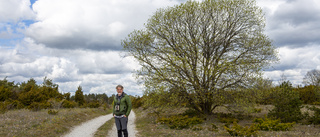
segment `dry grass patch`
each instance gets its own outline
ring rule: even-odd
[[[94,108],[74,108],[72,109],[59,109],[57,114],[53,115],[52,114],[48,114],[48,110],[43,110],[35,112],[24,109],[20,110],[15,110],[9,111],[3,114],[0,114],[0,136],[22,136],[26,137],[31,136],[60,136],[66,133],[73,127],[81,123],[101,115],[107,114],[108,111],[98,108],[92,109]]]
[[[112,118],[109,120],[98,129],[95,133],[94,137],[106,137],[106,135],[108,135],[115,123],[115,122],[114,118]]]
[[[196,137],[194,136],[210,137],[214,136],[218,137],[223,136],[231,136],[223,127],[229,123],[222,123],[218,116],[219,113],[226,114],[230,114],[230,112],[224,107],[218,107],[215,111],[216,115],[209,116],[205,117],[205,121],[201,124],[198,124],[189,128],[180,130],[172,129],[165,125],[156,122],[157,118],[157,115],[150,113],[154,110],[144,110],[141,108],[135,109],[136,115],[136,125],[138,132],[138,136],[141,137],[153,136],[156,135],[160,137],[169,137],[173,136],[178,137]],[[289,131],[258,131],[256,135],[260,137],[279,136],[283,137],[302,136],[311,137],[320,136],[320,125],[304,125],[299,123],[294,125]],[[268,113],[268,112],[274,108],[272,105],[259,105],[255,107],[262,110],[255,113],[251,113],[240,118],[236,118],[240,121],[237,123],[241,126],[248,126],[252,125],[255,118],[264,118]],[[181,112],[177,113],[171,112],[169,113],[165,113],[162,115],[167,116],[181,114]],[[307,112],[303,107],[302,112]],[[239,115],[237,114],[231,114],[233,115]]]

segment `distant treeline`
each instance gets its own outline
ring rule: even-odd
[[[69,93],[59,93],[58,85],[53,83],[52,80],[45,77],[42,84],[38,85],[34,79],[32,78],[26,82],[18,83],[11,82],[6,79],[0,80],[0,112],[4,112],[8,110],[17,109],[21,109],[25,108],[36,111],[38,110],[45,109],[71,108],[78,107],[89,107],[93,108],[102,107],[106,108],[110,106],[113,102],[114,94],[108,97],[106,93],[100,94],[83,94],[82,88],[80,85],[73,96]]]

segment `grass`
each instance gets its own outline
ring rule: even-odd
[[[46,136],[50,137],[56,136],[60,136],[67,133],[71,129],[75,126],[81,123],[94,118],[98,116],[110,113],[110,111],[99,108],[75,108],[71,109],[59,109],[57,114],[53,115],[52,114],[48,114],[48,110],[42,110],[35,112],[24,109],[18,110],[12,110],[0,115],[0,136],[22,136],[26,137],[31,136]]]
[[[94,137],[104,137],[109,134],[109,130],[110,132],[113,126],[114,126],[115,122],[114,118],[112,118],[109,120],[98,129],[95,133]]]
[[[220,122],[217,115],[207,116],[205,121],[201,124],[196,125],[193,127],[186,129],[179,130],[171,129],[167,126],[162,124],[156,123],[157,116],[149,112],[153,110],[144,110],[141,108],[135,109],[136,115],[136,125],[139,135],[137,136],[142,137],[152,136],[156,135],[160,137],[168,137],[172,136],[179,137],[193,137],[197,136],[208,137],[216,136],[214,137],[226,136],[230,136],[229,134],[223,127],[225,123]],[[276,136],[287,137],[297,136],[310,137],[320,136],[320,125],[304,125],[299,123],[294,125],[294,127],[289,131],[258,131],[257,136],[262,137]],[[243,126],[247,126],[251,125],[254,118],[262,118],[274,107],[270,105],[261,105],[256,108],[261,108],[261,112],[256,113],[252,113],[247,116],[244,116],[243,119],[239,120],[239,125]],[[224,107],[220,107],[215,109],[215,113],[230,113]],[[165,114],[161,114],[166,116],[171,115],[176,115],[182,112],[169,112],[171,113],[166,112]],[[216,125],[217,129],[212,131],[212,123]],[[307,110],[303,109],[301,110],[304,112]],[[193,130],[195,129],[202,129],[200,130]]]

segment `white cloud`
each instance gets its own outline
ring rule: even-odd
[[[269,78],[275,81],[279,81],[280,79],[282,74],[284,74],[287,78],[289,80],[296,85],[301,85],[303,80],[303,78],[307,72],[313,69],[317,69],[320,68],[320,45],[314,45],[312,46],[300,48],[294,48],[294,49],[287,47],[283,47],[279,48],[280,59],[280,63],[278,64],[274,64],[274,68],[266,71],[264,76]]]
[[[267,13],[266,16],[266,24],[267,22],[266,32],[275,43],[279,47],[284,46],[291,45],[292,48],[307,46],[315,44],[320,44],[320,39],[319,41],[320,33],[319,34],[320,28],[319,26],[320,22],[320,2],[313,0],[266,0],[268,1],[259,0],[258,2],[261,7],[262,5]],[[266,6],[262,4],[267,3]]]
[[[115,93],[115,85],[122,84],[125,88],[125,92],[132,95],[142,95],[142,85],[137,85],[136,81],[131,72],[140,68],[137,62],[131,57],[122,58],[120,50],[121,49],[120,40],[125,38],[127,34],[136,29],[141,29],[148,19],[158,8],[169,6],[180,3],[185,0],[93,0],[89,1],[85,0],[38,0],[30,9],[30,0],[0,0],[0,38],[10,40],[4,42],[0,41],[0,77],[8,76],[8,80],[13,80],[16,82],[26,81],[32,77],[41,83],[45,76],[53,80],[53,82],[59,84],[60,91],[65,92],[75,92],[80,84],[85,93],[106,93],[110,95]],[[319,14],[320,1],[316,0],[297,0],[293,1],[285,0],[257,0],[257,4],[262,7],[266,14],[267,20],[266,32],[279,48],[280,56],[280,63],[265,72],[265,76],[278,81],[283,73],[291,81],[296,84],[301,84],[303,77],[307,71],[314,69],[320,69],[320,43],[318,37],[320,37]],[[30,25],[22,20],[36,20]],[[18,38],[22,38],[19,40],[14,40]],[[26,35],[22,36],[21,32]]]
[[[34,14],[30,7],[31,3],[30,4],[30,0],[0,0],[0,22],[16,22],[20,21],[24,19],[32,19],[34,18]]]
[[[33,5],[33,9],[36,13],[38,22],[31,25],[26,31],[26,35],[34,39],[38,43],[44,44],[45,46],[62,49],[83,49],[106,50],[117,50],[121,49],[120,40],[126,37],[129,33],[135,29],[140,29],[147,20],[150,15],[160,7],[177,4],[178,2],[170,0],[161,1],[159,0],[94,0],[90,1],[84,0],[39,0]]]

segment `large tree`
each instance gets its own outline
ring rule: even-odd
[[[303,80],[303,83],[307,85],[309,85],[320,86],[320,70],[314,69],[310,71],[308,71]]]
[[[240,86],[244,87],[250,79],[259,75],[261,70],[277,59],[275,48],[271,43],[271,41],[264,33],[265,22],[261,8],[255,5],[255,1],[249,0],[206,0],[202,2],[190,1],[177,6],[158,9],[145,25],[144,29],[132,31],[127,38],[122,41],[124,48],[128,53],[139,61],[142,69],[138,71],[138,75],[143,80],[146,87],[146,94],[153,92],[158,92],[164,90],[178,97],[176,100],[182,100],[188,103],[188,106],[202,113],[211,114],[213,109],[217,106],[223,103],[222,99],[225,98],[223,92]]]

